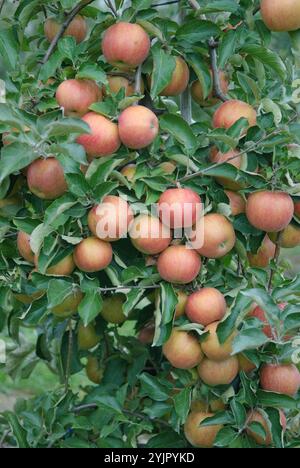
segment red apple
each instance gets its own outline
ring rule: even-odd
[[[28,262],[34,264],[34,254],[31,249],[30,242],[30,235],[22,231],[21,230],[18,234],[17,239],[17,245],[20,255]]]
[[[137,24],[135,24],[124,22],[120,22],[113,25],[105,31],[102,43],[102,49],[104,56],[108,63],[120,69],[128,70],[129,69],[135,68],[144,62],[149,53],[150,47],[150,38],[143,28]]]
[[[273,439],[271,430],[268,422],[263,414],[258,410],[252,410],[248,415],[247,423],[247,427],[246,431],[248,435],[254,439],[257,444],[265,446],[269,446],[273,443]],[[258,434],[250,427],[252,423],[259,423],[263,428],[265,432],[265,437],[263,437]],[[280,411],[280,421],[283,431],[285,431],[287,426],[287,420],[285,415],[281,409]]]
[[[60,107],[64,109],[64,114],[67,116],[71,116],[80,117],[86,114],[89,110],[89,108],[92,104],[102,100],[102,92],[96,82],[88,79],[70,79],[62,82],[57,89],[56,94],[56,100]]]
[[[171,241],[171,236],[170,229],[161,223],[159,219],[152,216],[145,214],[143,214],[136,217],[131,227],[129,232],[132,242],[136,249],[145,254],[150,255],[155,255],[160,253],[166,249],[169,245]]]
[[[154,140],[158,134],[159,128],[159,123],[155,114],[149,109],[143,106],[138,105],[134,106],[131,106],[125,109],[119,116],[119,133],[122,143],[130,149],[141,149],[150,145]]]
[[[294,213],[297,218],[300,219],[300,201],[296,202],[294,204]]]
[[[187,88],[189,81],[189,77],[190,75],[188,66],[182,58],[178,56],[175,58],[176,64],[170,83],[166,86],[160,94],[162,96],[176,96],[181,94]]]
[[[265,364],[262,368],[260,374],[260,383],[263,390],[273,392],[290,396],[295,396],[299,390],[300,386],[300,373],[296,366],[292,364],[288,365],[280,364]]]
[[[266,336],[271,339],[276,339],[276,334],[275,330],[272,330],[272,328],[267,318],[267,315],[263,309],[258,306],[249,314],[250,317],[254,317],[258,319],[266,325],[263,327],[263,331]],[[278,305],[278,316],[280,315],[280,311],[284,310],[286,306],[286,303],[282,303]]]
[[[74,260],[76,265],[81,271],[88,272],[96,272],[104,269],[111,263],[113,255],[111,244],[102,240],[98,239],[94,237],[89,237],[80,242],[76,247],[74,253]]]
[[[245,213],[246,207],[246,202],[242,195],[233,191],[228,190],[224,190],[229,200],[231,209],[232,216],[236,216],[240,214]]]
[[[184,426],[184,430],[185,436],[189,443],[195,447],[209,448],[213,448],[216,438],[219,432],[224,426],[220,424],[216,424],[208,426],[201,426],[201,423],[206,419],[214,416],[214,414],[201,411],[196,412],[192,411],[189,415],[186,421]]]
[[[77,43],[82,42],[85,38],[87,34],[87,25],[85,20],[81,15],[77,15],[71,22],[64,33],[64,36],[73,36]],[[44,25],[44,31],[47,38],[49,42],[52,42],[55,37],[60,30],[62,25],[57,21],[57,19],[52,17],[47,19]]]
[[[225,342],[221,344],[218,337],[217,333],[217,329],[221,321],[217,321],[207,325],[204,331],[209,333],[208,335],[201,343],[202,350],[208,359],[216,361],[222,361],[227,359],[231,356],[233,349],[232,347],[233,341],[236,335],[236,332],[234,332],[227,338]]]
[[[238,374],[239,370],[239,366],[238,357],[234,356],[222,361],[214,361],[207,358],[204,358],[198,367],[198,373],[201,380],[207,385],[212,386],[227,385],[231,384]]]
[[[202,212],[202,204],[201,199],[197,193],[188,188],[173,188],[165,191],[161,196],[158,203],[158,210],[161,221],[166,225],[171,227],[172,229],[185,228],[193,226],[201,216]]]
[[[294,31],[300,29],[300,5],[298,0],[261,0],[260,10],[262,18],[267,27],[272,31]]]
[[[276,249],[276,245],[271,241],[268,235],[266,235],[261,246],[259,248],[256,254],[248,253],[248,259],[251,267],[261,268],[265,268],[269,266],[270,261],[274,258]]]
[[[121,144],[117,125],[103,116],[90,111],[81,119],[88,124],[91,130],[91,134],[85,134],[81,135],[77,138],[77,142],[83,146],[87,154],[92,158],[96,158],[111,155],[117,151]]]
[[[191,294],[188,298],[185,310],[186,314],[191,322],[198,323],[204,326],[208,325],[223,318],[226,312],[226,302],[224,297],[222,293],[216,289],[211,287],[205,287]]]
[[[247,201],[246,210],[246,214],[249,221],[255,228],[268,232],[277,232],[281,231],[288,226],[292,219],[294,214],[294,205],[292,199],[289,194],[282,192],[260,191],[250,194],[250,195]]]
[[[216,111],[213,117],[213,128],[223,128],[227,129],[236,123],[239,119],[243,118],[247,119],[250,127],[256,126],[256,118],[257,120],[256,112],[254,108],[248,104],[242,101],[238,100],[229,100],[220,105],[220,106]]]
[[[173,367],[181,369],[191,369],[198,365],[201,361],[203,359],[203,355],[199,341],[196,337],[192,335],[187,332],[178,330],[179,329],[173,329],[171,334],[168,340],[164,343],[163,348],[163,353],[164,355],[172,365]]]
[[[67,185],[65,180],[63,168],[58,160],[52,157],[45,159],[39,159],[30,164],[27,173],[27,179],[29,190],[41,199],[53,200],[63,195],[67,190]]]
[[[172,245],[159,255],[157,266],[160,276],[166,281],[177,284],[186,284],[192,282],[199,274],[201,267],[201,258],[196,251],[188,248],[184,245]]]
[[[118,94],[120,90],[124,88],[126,97],[127,97],[131,96],[135,94],[135,86],[134,81],[130,81],[130,80],[122,76],[115,76],[109,75],[107,79],[108,79],[108,84],[107,89],[113,94]],[[141,94],[144,94],[144,83],[145,82],[141,81]],[[106,96],[107,92],[105,87],[103,87],[103,95]]]

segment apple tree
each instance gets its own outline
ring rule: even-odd
[[[14,379],[31,379],[41,362],[57,377],[57,387],[33,398],[18,401],[13,411],[6,411],[0,416],[1,445],[36,448],[152,448],[225,447],[234,448],[299,447],[300,274],[289,249],[300,247],[300,127],[299,123],[300,83],[300,7],[298,1],[267,0],[93,1],[1,0],[0,5],[0,128],[1,137],[0,179],[0,327],[7,353],[3,369]]]

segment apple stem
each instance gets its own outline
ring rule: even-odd
[[[60,30],[58,31],[56,35],[53,39],[41,63],[43,65],[47,62],[54,51],[58,43],[58,42],[63,35],[66,30],[77,14],[85,7],[94,1],[95,0],[83,0],[75,6],[67,16],[66,19],[61,26]]]

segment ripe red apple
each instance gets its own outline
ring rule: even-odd
[[[192,227],[199,219],[202,213],[202,204],[201,199],[197,193],[188,188],[173,188],[171,189],[167,189],[161,196],[158,203],[158,210],[161,221],[166,225],[171,227],[173,229]]]
[[[202,324],[204,327],[214,322],[221,320],[224,316],[226,312],[226,302],[224,297],[222,293],[216,289],[211,287],[205,287],[191,294],[188,298],[185,310],[186,314],[191,322]]]
[[[300,5],[298,0],[287,0],[283,2],[282,0],[261,0],[260,11],[261,9],[261,15],[264,22],[269,29],[273,31],[294,31],[300,29]]]
[[[78,336],[77,334],[78,348],[80,350],[85,350],[85,351],[93,348],[98,345],[100,341],[100,337],[96,332],[95,326],[91,323],[85,327],[81,321],[78,326]]]
[[[104,34],[102,44],[102,49],[104,56],[108,63],[122,70],[126,70],[135,68],[144,62],[149,53],[150,47],[150,38],[144,29],[140,25],[124,22],[120,22],[109,27]]]
[[[201,343],[202,350],[208,359],[216,361],[222,361],[228,359],[231,355],[233,350],[232,347],[233,341],[237,333],[233,332],[222,345],[219,341],[217,333],[217,329],[221,321],[217,321],[207,325],[204,331],[210,333]]]
[[[268,232],[277,232],[281,231],[288,226],[292,219],[294,214],[294,205],[292,199],[289,194],[282,192],[260,191],[250,194],[250,195],[247,201],[246,210],[246,214],[249,221],[255,228]]]
[[[92,104],[102,100],[102,91],[96,83],[95,81],[86,79],[70,79],[62,82],[58,87],[56,93],[56,100],[60,107],[64,109],[64,114],[67,116],[71,116],[80,117],[89,112],[89,108]]]
[[[78,307],[83,298],[83,293],[79,290],[75,290],[77,291],[72,291],[62,302],[62,303],[52,308],[51,311],[56,317],[63,319],[67,318],[77,313]]]
[[[109,243],[94,237],[89,237],[80,242],[76,247],[74,251],[74,260],[76,265],[81,271],[88,272],[96,272],[104,269],[111,263],[113,255],[111,244]]]
[[[75,262],[74,264],[73,254],[69,254],[57,263],[49,267],[46,272],[47,275],[60,276],[70,276],[73,272],[75,268]],[[34,263],[37,271],[38,271],[38,255],[35,255],[34,259]]]
[[[67,190],[67,186],[63,168],[58,160],[53,157],[45,159],[39,159],[30,164],[27,173],[27,179],[29,190],[39,198],[49,200],[53,200],[63,195]]]
[[[219,258],[224,256],[233,249],[236,241],[236,235],[232,223],[223,215],[215,213],[211,213],[203,217],[203,225],[196,226],[193,234],[191,238],[192,243],[195,247],[198,253],[208,258]],[[202,239],[203,235],[203,246],[198,247],[199,243],[198,241]]]
[[[166,281],[177,284],[186,284],[192,282],[198,275],[202,266],[201,258],[196,251],[189,249],[184,245],[172,245],[159,255],[157,266],[160,276]]]
[[[276,249],[276,245],[271,241],[268,235],[266,235],[261,246],[259,248],[256,254],[252,254],[251,252],[248,253],[248,257],[249,263],[251,267],[262,268],[267,268],[269,265],[270,261],[274,258]]]
[[[239,362],[237,356],[232,356],[225,360],[221,361],[214,361],[207,358],[204,358],[198,367],[198,373],[200,378],[205,384],[210,386],[227,385],[231,384],[238,374],[239,370]]]
[[[273,439],[271,430],[268,422],[263,414],[258,410],[252,410],[248,415],[246,433],[258,444],[264,446],[269,446],[273,443]],[[265,432],[265,437],[263,437],[258,434],[250,427],[252,423],[259,423],[263,428]],[[287,420],[285,415],[281,409],[280,412],[280,421],[282,428],[283,432],[285,432],[287,425]]]
[[[155,327],[153,323],[147,325],[139,331],[138,338],[139,341],[143,344],[152,344],[155,332]]]
[[[261,308],[258,305],[251,313],[250,311],[249,317],[254,317],[258,319],[266,325],[263,327],[263,331],[266,336],[271,339],[276,339],[276,331],[271,329],[272,328],[268,321],[266,312]],[[278,306],[278,316],[280,316],[280,312],[284,310],[286,306],[286,303],[280,303]]]
[[[247,374],[251,372],[256,369],[256,365],[249,360],[244,354],[241,353],[237,355],[239,363],[239,370],[242,371]]]
[[[89,228],[95,237],[107,241],[113,242],[125,237],[128,231],[130,223],[132,222],[134,216],[131,208],[127,201],[120,197],[111,195],[109,195],[104,198],[102,202],[94,207],[88,214],[88,222]]]
[[[192,335],[187,332],[178,330],[179,329],[173,329],[171,334],[168,340],[164,343],[163,348],[163,354],[172,365],[173,367],[181,369],[191,369],[198,365],[201,361],[203,359],[203,355],[199,341],[196,337]]]
[[[159,122],[155,114],[149,109],[143,106],[137,105],[135,106],[131,106],[125,109],[119,116],[119,135],[121,140],[124,145],[131,149],[141,149],[147,147],[153,142],[157,135],[159,130]]]
[[[110,155],[116,152],[119,148],[121,144],[117,125],[103,116],[90,111],[81,119],[90,126],[91,132],[90,134],[85,134],[81,135],[77,138],[77,142],[83,146],[87,154],[92,158],[96,158]]]
[[[213,117],[213,128],[223,128],[227,129],[236,123],[239,119],[243,118],[247,119],[250,127],[256,126],[257,117],[256,112],[254,108],[248,104],[242,101],[238,100],[230,100],[221,104],[219,108],[216,111]]]
[[[297,218],[300,219],[300,200],[299,202],[295,202],[294,205],[294,213]]]
[[[34,264],[34,254],[31,249],[30,242],[30,235],[22,231],[21,230],[18,234],[17,239],[17,244],[18,250],[21,256],[28,262]]]
[[[155,255],[160,253],[168,247],[171,241],[171,236],[170,229],[161,223],[159,219],[146,214],[141,214],[135,219],[130,228],[129,234],[134,247],[141,252],[148,255]]]
[[[123,305],[126,299],[126,297],[122,294],[114,294],[113,296],[106,298],[103,302],[101,313],[102,316],[108,323],[119,324],[123,323],[126,319],[123,310]]]
[[[195,447],[204,448],[213,448],[216,438],[219,432],[223,427],[223,425],[217,424],[219,425],[201,426],[201,423],[206,419],[210,417],[214,416],[214,413],[209,413],[200,411],[196,412],[192,411],[189,415],[186,421],[184,426],[184,430],[185,436],[191,445]]]
[[[228,190],[224,190],[229,200],[231,209],[232,216],[236,216],[240,214],[245,213],[246,207],[246,202],[242,195],[236,192]]]
[[[136,94],[135,91],[135,86],[134,81],[130,81],[129,79],[122,76],[114,76],[110,75],[107,77],[108,83],[107,88],[103,87],[103,95],[106,96],[107,94],[107,89],[113,94],[118,94],[120,90],[124,88],[126,97],[132,96],[132,95]],[[141,80],[141,94],[144,94],[144,89],[145,89],[143,80],[142,82]]]
[[[280,242],[281,247],[286,248],[294,248],[300,245],[300,226],[296,224],[290,223],[283,231],[281,235]],[[276,242],[276,234],[272,233],[270,233],[270,239],[274,242]]]
[[[191,93],[194,100],[202,107],[209,107],[214,105],[218,103],[218,98],[215,98],[213,94],[213,87],[211,83],[210,93],[206,99],[204,99],[203,87],[199,80],[193,82],[191,89]],[[222,92],[227,95],[229,84],[226,75],[223,71],[219,70],[219,78]],[[210,71],[211,77],[212,79],[212,71]]]
[[[188,66],[184,60],[180,57],[178,55],[175,59],[176,63],[175,69],[172,76],[170,83],[166,86],[160,94],[162,96],[176,96],[181,94],[187,88],[189,81],[189,77],[190,75]]]
[[[100,366],[100,364],[97,357],[93,356],[88,356],[88,361],[86,367],[86,374],[90,381],[96,384],[100,384],[101,380],[102,380],[104,371]]]
[[[273,392],[290,396],[295,396],[299,390],[300,386],[300,373],[296,366],[292,364],[288,365],[282,364],[266,364],[261,368],[260,375],[260,383],[263,390]]]
[[[225,163],[229,164],[237,168],[237,169],[241,169],[243,162],[243,158],[239,150],[232,150],[226,153],[222,153],[215,148],[212,148],[210,155],[211,162],[220,164]],[[220,177],[216,177],[217,181],[226,188],[233,190],[240,190],[242,187],[241,183],[227,178],[218,176]]]
[[[64,33],[64,36],[73,36],[77,43],[82,42],[85,38],[87,34],[87,24],[85,19],[81,15],[77,15],[71,22]],[[52,17],[47,19],[44,25],[44,31],[47,39],[50,43],[60,30],[62,26],[56,18]]]
[[[136,165],[134,164],[130,164],[126,166],[121,170],[121,174],[127,178],[129,182],[133,183],[135,177],[136,171]]]
[[[186,304],[188,299],[188,296],[185,291],[181,290],[180,290],[176,292],[177,296],[178,302],[175,309],[175,319],[176,319],[184,315],[185,311]]]

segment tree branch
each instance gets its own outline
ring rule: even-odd
[[[223,92],[221,86],[217,60],[217,54],[218,42],[215,41],[214,38],[210,38],[208,42],[209,50],[213,80],[213,95],[225,103],[228,99]]]
[[[73,345],[73,336],[72,323],[72,319],[69,319],[69,324],[68,328],[69,330],[67,358],[66,366],[65,381],[65,391],[67,394],[69,387],[69,381],[71,368],[71,364]]]
[[[175,4],[180,2],[180,0],[169,0],[171,1],[167,1],[159,4],[154,4],[150,6],[153,7],[153,8],[165,6]]]
[[[47,62],[54,51],[60,38],[61,38],[68,27],[78,13],[85,7],[94,1],[95,0],[82,0],[81,2],[74,7],[68,15],[66,19],[63,23],[61,27],[61,28],[53,39],[42,61],[42,64],[45,64]]]
[[[99,292],[104,292],[102,293],[111,292],[133,289],[146,289],[144,290],[151,289],[156,289],[160,288],[160,285],[159,284],[156,284],[152,285],[144,285],[146,286],[138,285],[122,285],[114,287],[100,288],[102,287],[97,288]]]

